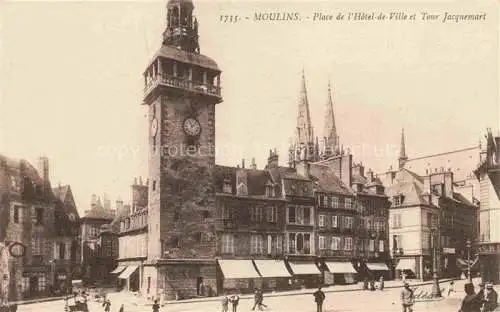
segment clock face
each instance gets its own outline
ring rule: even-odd
[[[152,122],[151,123],[151,136],[154,137],[156,136],[158,129],[158,122],[156,118],[153,118]]]
[[[184,121],[183,128],[184,131],[187,135],[192,136],[197,136],[199,135],[201,131],[201,127],[199,122],[196,119],[192,118],[188,118]]]
[[[11,256],[16,257],[20,257],[24,256],[25,252],[25,247],[23,244],[16,242],[14,243],[12,243],[9,248],[9,253],[10,251]]]

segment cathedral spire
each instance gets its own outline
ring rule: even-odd
[[[333,107],[333,102],[331,93],[331,83],[329,79],[328,86],[328,99],[326,103],[325,119],[324,126],[324,157],[328,157],[333,155],[338,148],[338,138],[336,129],[334,112]]]
[[[312,125],[311,120],[305,79],[305,74],[303,69],[302,72],[302,78],[300,95],[298,107],[297,123],[296,134],[297,141],[299,145],[304,145],[306,149],[306,154],[305,158],[308,160],[313,160],[314,152],[314,134]]]
[[[198,21],[193,15],[194,6],[192,0],[169,0],[167,4],[167,24],[166,29],[163,34],[163,45],[173,46],[184,51],[199,53],[198,36]]]
[[[408,158],[406,154],[405,143],[404,128],[402,128],[401,137],[400,149],[399,154],[399,167],[400,169],[403,168]]]

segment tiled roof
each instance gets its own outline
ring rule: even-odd
[[[228,180],[232,187],[232,193],[235,194],[236,192],[236,177],[237,171],[244,170],[247,177],[247,189],[248,195],[265,195],[266,189],[265,189],[267,181],[272,181],[272,178],[267,170],[260,170],[254,169],[240,168],[225,166],[216,165],[215,175],[216,187],[216,192],[222,193],[223,183]]]
[[[348,195],[354,195],[350,188],[343,183],[340,178],[338,178],[330,167],[324,165],[318,164],[311,164],[310,171],[311,175],[311,179],[314,183],[316,191],[320,192],[333,193],[338,193]]]

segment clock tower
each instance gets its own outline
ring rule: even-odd
[[[173,298],[177,292],[187,296],[200,294],[200,285],[216,290],[216,267],[214,258],[216,250],[216,213],[214,179],[215,157],[215,105],[222,101],[220,83],[220,71],[215,61],[201,54],[198,41],[198,22],[193,14],[194,6],[191,0],[170,0],[167,5],[167,24],[164,32],[162,45],[148,65],[144,73],[144,105],[148,106],[149,130],[149,170],[150,176],[148,218],[148,260],[143,272],[141,286],[150,293],[163,293],[169,298]]]

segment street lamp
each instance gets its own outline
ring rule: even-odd
[[[436,229],[431,229],[433,254],[433,282],[432,293],[432,297],[435,298],[441,297],[441,293],[437,269],[437,258],[436,237],[436,233],[437,233]]]
[[[467,255],[468,273],[468,282],[471,283],[472,283],[471,268],[471,261],[470,257],[471,247],[471,240],[469,239],[467,239],[466,243],[467,251]]]

